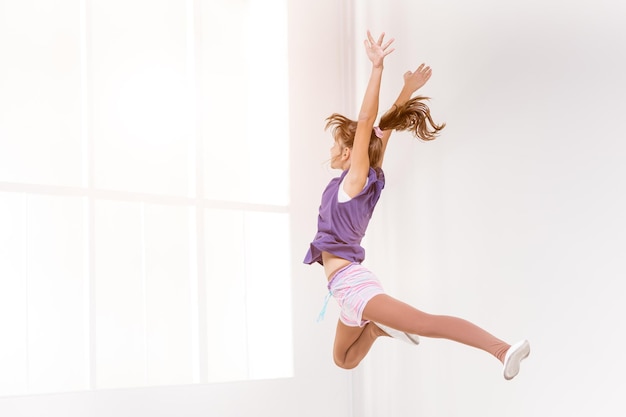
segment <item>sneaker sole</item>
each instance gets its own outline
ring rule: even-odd
[[[419,345],[420,341],[418,336],[414,335],[394,329],[387,326],[382,325],[378,323],[373,323],[386,333],[392,338],[403,341],[403,342],[415,345]]]
[[[525,340],[511,347],[512,351],[511,355],[506,358],[503,372],[505,380],[511,380],[519,373],[521,361],[528,357],[530,353],[530,346],[529,341]]]

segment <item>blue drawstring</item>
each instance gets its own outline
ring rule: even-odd
[[[325,297],[323,307],[318,316],[317,321],[318,323],[323,320],[326,312],[327,306],[331,296],[332,296],[332,291],[329,290],[328,294]]]

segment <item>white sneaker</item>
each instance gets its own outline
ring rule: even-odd
[[[373,323],[386,333],[393,338],[401,340],[410,344],[417,345],[419,344],[419,339],[418,335],[411,334],[400,331],[378,323]]]
[[[504,378],[507,380],[510,380],[516,376],[519,372],[520,368],[520,364],[522,360],[529,356],[530,352],[530,343],[526,340],[522,340],[511,346],[507,352],[505,356],[503,371]]]

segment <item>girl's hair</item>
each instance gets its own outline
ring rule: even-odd
[[[445,123],[438,125],[434,122],[430,114],[430,108],[422,102],[430,99],[427,97],[417,96],[408,101],[402,106],[394,106],[381,117],[379,125],[381,130],[409,131],[416,137],[425,141],[435,140],[440,130],[445,127]],[[349,119],[339,114],[335,113],[326,119],[326,129],[332,128],[332,133],[335,139],[339,141],[345,147],[352,148],[357,126],[357,122]],[[378,166],[382,155],[382,140],[376,136],[374,130],[372,130],[368,152],[371,167]]]

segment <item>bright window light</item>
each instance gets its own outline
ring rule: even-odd
[[[0,396],[292,377],[293,373],[290,262],[269,263],[279,252],[286,261],[290,256],[289,162],[287,68],[287,0],[207,1],[154,0],[56,1],[37,0],[29,2],[6,2],[1,6],[0,49],[4,64],[0,68],[0,333]]]

